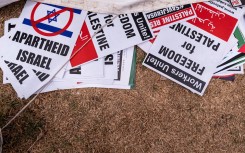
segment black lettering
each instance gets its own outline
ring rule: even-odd
[[[33,65],[38,66],[39,67],[41,62],[42,56],[41,55],[37,55],[35,58],[34,63],[33,61]]]
[[[58,48],[56,53],[59,54],[60,54],[60,52],[63,46],[63,44],[60,44]]]
[[[135,34],[133,29],[130,29],[125,31],[126,33],[127,38],[130,38],[136,36],[136,34]]]
[[[189,59],[188,59],[186,64],[185,67],[189,69],[190,69],[193,63],[193,61]]]
[[[175,25],[169,26],[169,28],[174,29],[175,29],[176,25],[177,24],[173,24]]]
[[[61,51],[60,55],[65,56],[67,56],[69,52],[70,48],[68,45],[64,45]]]
[[[38,44],[40,40],[40,38],[36,36],[35,36],[31,45],[33,47],[37,48]]]
[[[31,45],[33,37],[33,35],[29,34],[26,39],[24,43],[26,45],[32,46]]]
[[[214,41],[215,40],[211,40],[209,37],[208,41],[207,46],[210,47],[213,45]]]
[[[199,33],[198,34],[195,40],[195,41],[200,42],[203,36],[203,34]]]
[[[50,51],[54,42],[50,40],[47,40],[47,41],[44,48],[45,51]]]
[[[191,39],[195,39],[195,38],[198,33],[197,31],[193,30],[191,33],[190,37]],[[200,34],[200,33],[199,32],[199,34]]]
[[[27,38],[28,35],[26,33],[22,33],[21,37],[20,35],[19,43],[22,43],[23,40]]]
[[[81,67],[75,67],[77,68],[70,69],[70,72],[69,70],[70,74],[81,74]]]
[[[54,44],[51,51],[52,53],[56,53],[58,47],[56,47],[60,44],[58,42],[54,42]]]
[[[41,38],[41,42],[39,48],[40,49],[42,49],[44,44],[45,41],[46,43],[47,39],[43,38]]]
[[[181,59],[179,64],[183,66],[186,64],[187,60],[188,59],[184,56],[183,55],[182,59]]]
[[[27,52],[29,51],[23,51],[22,56],[20,59],[21,62],[25,62],[29,53]]]
[[[13,41],[19,42],[21,32],[20,34],[20,31],[16,31],[16,32],[12,40]]]
[[[181,32],[183,27],[185,27],[181,24],[179,22],[175,28],[175,31],[180,32]]]
[[[16,75],[17,80],[19,80],[20,84],[24,83],[22,82],[24,81],[20,81],[22,79],[20,78],[24,78],[23,77],[26,73],[27,72],[22,70],[21,72]],[[22,68],[23,68],[23,67],[22,66]]]
[[[162,46],[158,53],[164,55],[162,56],[166,56],[168,54],[169,50],[169,48]]]
[[[98,39],[98,44],[101,45],[107,43],[106,37],[102,37],[104,38]]]
[[[198,70],[197,74],[202,75],[205,69],[205,67],[203,67],[203,68]]]
[[[92,28],[93,30],[97,30],[101,28],[101,24],[96,24],[98,25],[93,25]]]
[[[42,82],[46,80],[50,75],[45,73],[39,72],[41,71],[38,72],[34,70],[33,70],[36,75],[37,75],[39,80]]]
[[[172,49],[171,52],[170,50],[167,57],[170,59],[173,59],[175,55],[175,53]]]
[[[48,58],[47,57],[43,57],[43,58],[40,65],[41,68],[45,68],[47,63]]]
[[[113,55],[109,55],[105,57],[105,65],[113,65],[113,60],[114,56]]]
[[[13,73],[16,77],[17,75],[17,74],[24,68],[20,65],[19,65],[13,69],[12,70]]]
[[[48,70],[50,70],[50,64],[52,60],[53,59],[49,58],[47,63],[46,68]]]
[[[16,60],[20,60],[19,59],[21,55],[23,50],[21,48],[16,58]]]
[[[31,52],[30,52],[28,57],[26,63],[33,64],[34,58],[35,58],[35,54]]]
[[[110,48],[109,44],[105,44],[105,45],[100,46],[100,50],[103,51],[105,49]]]
[[[16,27],[16,25],[14,24],[9,23],[8,26],[8,32],[12,31],[10,30]]]
[[[92,20],[92,17],[96,16],[97,14],[92,12],[88,12],[88,16],[89,20]]]
[[[174,60],[176,63],[180,63],[179,62],[182,57],[182,55],[178,54],[176,54],[175,58],[174,56]]]
[[[213,45],[212,49],[215,51],[217,51],[220,46],[220,43],[216,44],[218,45]]]
[[[190,69],[194,72],[198,72],[197,71],[200,65],[194,62],[192,68]]]
[[[126,15],[128,14],[121,14],[120,16],[119,14],[120,21],[123,25],[123,29],[125,30],[125,33],[128,39],[129,38],[136,36],[136,34],[135,34],[133,29],[132,26],[132,24],[128,21],[130,21],[128,16]]]
[[[23,83],[29,76],[25,70],[23,70],[20,75],[21,76],[18,76],[23,78],[19,80],[19,83],[22,84],[23,84]]]

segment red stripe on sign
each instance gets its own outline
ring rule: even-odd
[[[243,45],[239,50],[239,52],[244,53],[245,53],[245,45]]]
[[[234,28],[238,21],[237,19],[223,12],[219,11],[219,10],[208,5],[204,3],[197,3],[193,5],[196,12],[197,18],[187,21],[192,24],[217,37],[225,41],[228,41],[234,29]]]
[[[159,34],[160,30],[157,30],[152,32],[155,34],[155,37],[152,39],[148,41],[151,42],[153,44],[156,39],[158,34]]]
[[[182,20],[186,18],[188,18],[195,15],[193,10],[191,6],[190,8],[185,9],[172,13],[168,15],[164,15],[158,18],[153,19],[149,21],[152,28],[154,29],[168,24]]]
[[[152,32],[155,34],[158,34],[160,31],[161,30],[157,30]]]
[[[90,40],[74,57],[70,60],[71,66],[74,67],[85,63],[98,58],[98,56],[92,40]],[[80,36],[78,38],[72,54],[73,54],[91,38],[88,28],[85,22],[84,23],[81,30]]]

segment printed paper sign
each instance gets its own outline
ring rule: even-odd
[[[15,18],[5,21],[4,26],[4,35],[8,35],[10,31],[12,31],[16,26],[17,21],[18,23],[18,19],[16,18]],[[3,84],[5,84],[10,83],[7,77],[6,76],[8,75],[4,75],[7,73],[3,73]],[[0,54],[1,56],[1,52]]]
[[[150,26],[144,14],[142,13],[124,14],[118,15],[114,20],[112,19],[116,16],[112,15],[100,14],[89,12],[85,23],[82,28],[81,32],[73,52],[74,53],[90,39],[92,39],[84,48],[82,48],[79,52],[71,61],[71,65],[72,67],[80,65],[88,62],[92,60],[106,56],[128,48],[146,41],[151,39],[153,36]],[[100,29],[101,27],[106,24],[108,25],[101,30]],[[99,29],[99,31],[93,38],[92,37]]]
[[[172,7],[170,7],[154,11],[146,13],[147,18],[150,23],[151,27],[152,28],[155,35],[155,38],[151,39],[151,40],[144,43],[138,45],[143,51],[148,52],[153,43],[157,36],[163,26],[174,24],[174,23],[186,21],[195,17],[196,17],[194,9],[192,6],[192,4],[186,4],[188,5],[183,5]]]
[[[5,21],[4,26],[4,33],[5,35],[9,33],[11,30],[15,28],[18,21],[18,19],[16,18],[15,18]]]
[[[230,69],[237,66],[242,65],[245,61],[245,54],[242,50],[244,49],[242,48],[245,44],[245,39],[243,34],[241,30],[242,30],[241,24],[239,24],[239,25],[236,29],[234,33],[234,35],[238,41],[238,42],[226,56],[219,64],[217,67],[215,74],[221,73]]]
[[[189,18],[195,16],[195,12],[191,4],[185,4],[187,5],[182,5],[171,7],[165,8],[150,12],[146,13],[147,19],[149,20],[150,24],[153,29],[161,29],[161,27],[165,25],[169,25],[171,23],[181,21],[184,19],[191,19]]]
[[[212,78],[219,79],[227,81],[235,81],[235,75],[233,74],[229,75],[219,76],[215,76]]]
[[[236,10],[228,6],[228,3],[224,1],[214,1],[210,2],[193,4],[197,14],[197,18],[187,21],[189,22],[178,23],[169,27],[165,27],[160,32],[157,38],[145,59],[143,63],[145,66],[155,71],[179,84],[200,95],[203,95],[206,88],[218,64],[222,59],[225,53],[230,50],[232,46],[228,43],[235,28],[238,20],[242,14],[242,10]],[[225,10],[231,10],[236,13],[233,14]],[[217,4],[222,8],[216,7]],[[230,23],[225,19],[229,19]],[[218,19],[221,23],[217,23]],[[226,30],[222,27],[228,28]]]
[[[244,74],[244,72],[243,65],[235,67],[234,67],[225,71],[218,73],[216,73],[216,76],[224,75],[239,74]]]
[[[230,0],[230,1],[232,5],[232,6],[236,7],[240,6],[245,5],[245,0]]]
[[[65,73],[64,78],[71,79],[73,78],[74,79],[92,78],[99,78],[104,76],[104,60],[102,59],[98,59],[96,60],[91,62],[83,65],[72,68],[71,69],[67,68],[67,72]]]
[[[36,91],[48,82],[65,63],[69,60],[76,41],[80,32],[81,26],[85,19],[87,12],[79,10],[54,5],[37,3],[35,2],[27,1],[27,2],[20,17],[17,25],[13,32],[11,32],[11,39],[5,37],[1,42],[1,49],[3,57],[2,57],[5,68],[8,67],[7,71],[11,72],[12,85],[19,91],[27,98]],[[33,82],[35,82],[35,86],[33,86]]]
[[[118,73],[120,76],[115,80],[110,83],[106,82],[108,81],[104,79],[98,80],[91,80],[91,83],[87,82],[82,82],[78,83],[74,81],[65,80],[60,82],[51,82],[49,86],[42,91],[43,92],[47,92],[57,90],[66,89],[83,88],[94,87],[105,88],[124,89],[131,89],[134,85],[135,76],[136,60],[136,55],[135,57],[136,50],[132,47],[128,49],[117,53],[118,57],[118,64],[117,62],[118,69]]]
[[[233,34],[234,28],[237,24],[238,20],[242,16],[242,12],[244,12],[241,8],[237,9],[230,7],[230,4],[223,0],[219,0],[215,1],[211,1],[204,3],[197,3],[192,5],[194,6],[197,16],[198,17],[193,20],[189,20],[189,24],[190,23],[215,36],[225,41],[228,41],[231,35]],[[220,7],[215,7],[218,6]]]
[[[11,38],[8,42],[14,44],[11,50],[13,50],[8,54],[4,56],[5,59],[14,60],[21,64],[46,73],[48,73],[52,70],[53,72],[57,66],[62,64],[67,59],[69,59],[78,35],[83,22],[86,16],[86,12],[80,10],[67,8],[62,7],[48,4],[44,4],[28,1],[19,19],[21,23],[17,25],[16,30],[13,34]],[[80,22],[82,24],[76,24]]]

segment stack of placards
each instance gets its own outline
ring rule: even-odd
[[[243,36],[238,28],[238,24],[241,20],[244,14],[244,10],[241,7],[233,8],[229,2],[224,0],[213,1],[191,4],[197,16],[193,19],[182,22],[173,22],[167,26],[161,27],[160,31],[155,32],[159,34],[156,39],[149,42],[147,46],[145,44],[140,47],[148,53],[143,63],[147,67],[167,78],[200,95],[203,95],[214,73],[216,77],[226,77],[236,73],[240,74],[244,72],[242,66],[244,62],[237,62],[234,56],[241,56],[244,54],[239,52],[237,44],[238,40],[234,37],[239,35],[239,39],[243,39]],[[150,23],[160,23],[160,19],[156,19],[157,20]],[[169,20],[173,19],[176,15],[172,15]],[[244,43],[240,40],[238,44],[243,45]],[[152,14],[156,16],[160,14],[157,12]],[[228,68],[227,64],[231,64]],[[244,24],[241,21],[240,24]]]
[[[0,39],[1,53],[1,66],[4,76],[4,83],[10,83],[16,91],[19,97],[27,98],[36,93],[51,91],[61,89],[92,87],[100,87],[126,89],[130,89],[134,84],[135,68],[136,63],[135,45],[142,43],[153,38],[151,28],[144,14],[143,13],[131,14],[123,14],[116,17],[114,15],[100,14],[48,4],[27,1],[27,2],[19,18],[6,21],[5,26],[5,35]]]
[[[245,57],[242,51],[245,40],[243,36],[244,28],[244,20],[241,20],[244,14],[243,9],[239,7],[233,8],[228,1],[222,0],[182,5],[173,7],[165,8],[150,12],[115,15],[102,14],[50,4],[27,1],[27,2],[19,18],[10,20],[5,22],[5,34],[0,40],[0,65],[4,75],[3,80],[4,83],[10,83],[21,98],[28,98],[34,94],[63,89],[83,88],[92,87],[126,89],[130,89],[134,86],[136,62],[136,53],[135,46],[137,45],[147,53],[143,65],[199,95],[203,95],[212,77],[229,77],[234,74],[239,74],[243,73],[243,63],[245,63]]]

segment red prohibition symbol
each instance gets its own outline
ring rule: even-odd
[[[71,8],[64,8],[58,11],[41,18],[37,20],[34,19],[35,14],[37,9],[40,5],[42,3],[37,3],[34,7],[31,13],[31,19],[30,17],[32,27],[33,27],[36,32],[44,36],[49,36],[47,37],[55,36],[59,35],[67,30],[71,24],[73,19],[74,13],[73,14],[73,9]],[[45,32],[41,30],[37,27],[38,24],[50,18],[55,16],[66,12],[67,11],[71,12],[70,13],[70,16],[68,21],[67,23],[62,29],[52,33]]]

